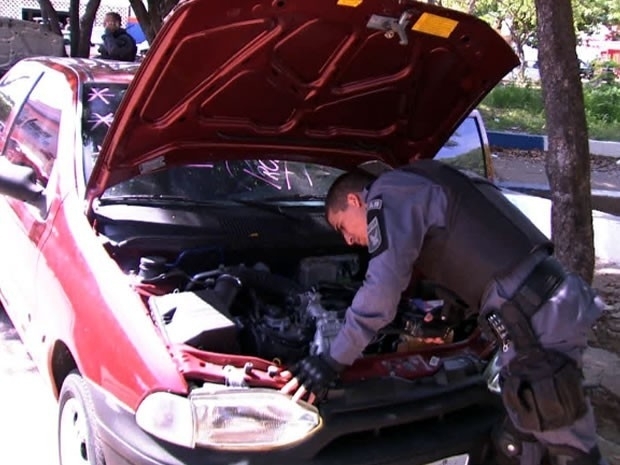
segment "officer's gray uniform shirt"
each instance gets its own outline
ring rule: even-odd
[[[377,331],[393,321],[401,295],[409,284],[414,264],[419,254],[426,234],[433,228],[443,228],[446,224],[447,199],[441,186],[416,174],[396,170],[385,173],[374,182],[366,194],[368,238],[368,249],[371,256],[363,285],[358,291],[346,313],[345,323],[331,345],[330,354],[336,361],[346,365],[352,364],[374,337]]]

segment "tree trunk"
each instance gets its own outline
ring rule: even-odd
[[[74,57],[78,55],[80,36],[79,12],[80,0],[70,0],[69,14],[70,40],[70,56]]]
[[[157,33],[162,25],[162,13],[160,9],[160,5],[158,0],[147,0],[148,4],[148,14],[150,18],[150,22],[151,28],[153,32],[153,39]]]
[[[156,32],[153,28],[151,24],[151,20],[148,12],[142,0],[128,0],[135,14],[139,24],[142,29],[149,44],[151,44]]]
[[[39,0],[39,3],[43,20],[49,27],[52,32],[58,35],[62,35],[60,28],[60,23],[58,15],[52,4],[50,0]]]
[[[163,18],[165,18],[179,1],[180,0],[147,0],[148,8],[144,4],[143,0],[128,0],[146,37],[147,41],[151,44],[163,23]]]
[[[88,0],[85,10],[85,12],[80,21],[80,34],[79,47],[77,56],[82,57],[89,57],[90,53],[92,30],[97,11],[100,5],[101,0]]]
[[[546,170],[550,185],[552,203],[551,228],[558,258],[571,271],[577,272],[588,282],[592,282],[594,267],[594,255],[588,134],[584,108],[583,91],[579,75],[571,0],[535,0],[537,13],[538,53],[549,143],[549,148],[546,158]]]

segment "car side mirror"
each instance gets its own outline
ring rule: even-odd
[[[30,167],[14,164],[9,161],[4,157],[0,157],[0,194],[8,196],[28,203],[38,207],[44,198],[43,187],[36,183],[36,172]]]

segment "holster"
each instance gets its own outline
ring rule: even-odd
[[[522,430],[541,432],[556,429],[570,425],[587,413],[587,406],[585,394],[582,384],[582,372],[574,360],[560,352],[541,349],[534,349],[518,355],[500,372],[500,381],[502,396],[507,412],[514,424]]]
[[[553,430],[570,425],[587,412],[587,405],[582,384],[582,372],[574,360],[560,352],[546,349],[541,346],[531,325],[531,318],[553,294],[566,276],[560,264],[553,257],[549,257],[539,263],[516,291],[514,295],[498,309],[486,314],[486,321],[492,332],[506,351],[511,344],[515,351],[515,357],[500,371],[500,382],[504,404],[513,423],[522,431],[539,432]]]

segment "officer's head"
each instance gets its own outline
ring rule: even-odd
[[[363,170],[354,170],[338,177],[329,189],[325,202],[326,218],[330,225],[342,234],[347,244],[367,246],[368,242],[366,211],[366,204],[364,199],[363,190],[376,178]]]
[[[103,25],[106,30],[111,32],[115,32],[117,30],[121,27],[121,22],[122,20],[120,14],[113,12],[107,12],[104,18]]]

